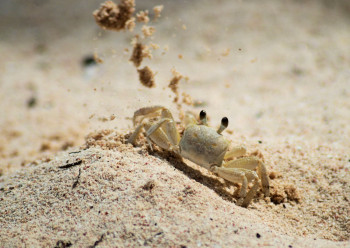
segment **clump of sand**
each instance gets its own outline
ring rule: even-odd
[[[183,105],[184,104],[191,106],[193,106],[193,101],[191,96],[185,92],[183,92],[180,96],[179,85],[181,80],[184,79],[188,80],[188,78],[184,76],[173,68],[171,71],[173,75],[168,86],[174,94],[173,102],[176,104],[180,119],[181,120],[183,121],[185,116],[184,112]],[[180,97],[182,94],[182,101],[180,101]]]
[[[95,10],[93,14],[97,23],[104,28],[118,31],[122,29],[122,28],[110,28],[111,26],[122,25],[118,23],[123,23],[123,26],[125,28],[126,23],[131,21],[133,24],[131,29],[128,30],[132,31],[135,26],[135,18],[138,23],[144,23],[146,24],[150,22],[149,14],[149,10],[142,10],[136,13],[136,17],[132,17],[134,10],[135,4],[136,3],[124,0],[119,6],[110,1],[108,1],[102,4],[99,10]],[[141,30],[143,37],[137,34],[134,37],[131,41],[131,45],[133,45],[133,49],[129,61],[132,62],[136,69],[138,74],[140,83],[147,88],[155,88],[155,74],[149,66],[144,66],[143,68],[139,69],[145,57],[146,58],[152,59],[152,53],[150,48],[156,49],[160,46],[154,43],[144,44],[148,37],[152,37],[156,31],[155,27],[147,25],[143,25]],[[193,100],[189,93],[183,92],[180,95],[179,86],[180,80],[184,78],[188,81],[188,77],[185,77],[173,68],[172,71],[173,76],[170,80],[168,86],[175,95],[173,101],[176,105],[180,116],[180,120],[183,120],[185,115],[184,113],[183,104],[193,106]],[[158,19],[164,6],[160,5],[153,8],[154,14],[154,20]],[[121,9],[127,11],[128,10],[126,14],[118,18]],[[183,56],[181,54],[177,56],[181,59]],[[179,100],[182,95],[182,101]]]
[[[99,9],[94,11],[93,14],[98,25],[105,29],[119,31],[123,29],[127,29],[132,32],[136,25],[135,20],[140,23],[148,23],[150,20],[148,10],[143,10],[136,13],[136,17],[132,17],[135,10],[135,4],[134,0],[122,0],[120,4],[118,5],[111,1],[107,1],[101,5]],[[149,46],[142,43],[139,35],[135,35],[131,42],[133,48],[131,56],[129,60],[133,63],[136,68],[139,68],[144,58],[152,58],[152,54]],[[151,88],[155,86],[154,74],[148,65],[140,69],[137,70],[141,84],[146,87]],[[153,26],[143,25],[141,29],[144,39],[152,36],[156,30]],[[162,10],[164,6],[160,5],[154,7],[155,19],[159,18]],[[149,45],[154,49],[157,45],[153,43]]]
[[[136,68],[138,68],[141,64],[144,58],[151,58],[152,56],[150,51],[148,47],[140,42],[138,42],[136,41],[133,48],[132,54],[129,60],[133,63]]]
[[[179,99],[179,84],[180,80],[184,77],[181,74],[174,69],[172,71],[173,76],[168,86],[175,95],[174,102],[177,103]]]
[[[102,3],[99,9],[94,11],[93,14],[98,25],[105,29],[118,31],[120,30],[127,29],[131,30],[134,28],[135,24],[134,25],[135,20],[132,16],[135,10],[135,4],[134,0],[122,0],[119,6],[112,1],[107,1],[104,3]]]
[[[135,5],[134,1],[123,0],[120,5],[117,5],[111,1],[107,1],[101,5],[100,9],[96,10],[93,14],[97,23],[103,28],[118,31],[127,27],[127,23],[133,22],[132,27],[128,29],[132,31],[135,26],[135,20],[140,23],[149,23],[150,19],[148,10],[143,10],[136,13],[136,17],[132,17]],[[135,35],[131,42],[133,46],[131,57],[129,59],[136,68],[140,67],[144,58],[152,59],[152,54],[150,48],[158,49],[159,45],[152,43],[148,45],[142,43],[140,35]],[[182,102],[179,102],[180,97],[179,88],[179,81],[185,77],[174,69],[172,69],[173,76],[168,86],[175,95],[174,100],[178,108],[181,121],[184,117],[184,113],[182,103],[192,106],[193,102],[192,98],[188,93],[184,92],[182,94]],[[149,88],[155,87],[155,74],[149,66],[146,66],[141,69],[136,69],[139,75],[139,80],[142,85]],[[141,31],[143,34],[143,39],[150,37],[152,37],[156,30],[153,26],[143,25]],[[154,20],[158,19],[163,9],[163,5],[158,5],[153,8],[154,14]],[[182,54],[178,56],[182,59]]]
[[[155,31],[156,31],[154,27],[145,25],[142,27],[142,32],[144,36],[145,37],[149,37],[153,35]]]
[[[294,185],[289,183],[284,183],[283,181],[279,181],[277,184],[275,180],[274,183],[270,186],[271,190],[270,195],[271,201],[276,204],[278,204],[289,201],[293,201],[299,203],[301,199],[301,196],[297,189]]]
[[[148,23],[150,19],[149,18],[148,13],[149,15],[149,11],[147,10],[143,11],[140,11],[140,12],[136,14],[136,18],[137,22],[139,22]]]
[[[149,88],[155,87],[154,75],[151,69],[147,66],[146,66],[143,68],[138,70],[139,75],[139,79],[141,83],[145,86]]]
[[[158,5],[153,8],[154,14],[154,18],[156,19],[160,17],[161,15],[161,13],[164,7],[163,5]]]

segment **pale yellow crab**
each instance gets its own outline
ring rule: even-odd
[[[199,124],[193,116],[186,115],[185,122],[186,127],[181,139],[176,127],[175,122],[170,111],[166,108],[161,106],[153,106],[139,109],[134,113],[133,122],[136,129],[127,141],[134,145],[140,133],[144,130],[148,142],[152,141],[154,143],[165,150],[172,151],[185,158],[215,173],[219,176],[231,182],[242,184],[237,204],[244,207],[248,206],[255,195],[260,185],[265,196],[269,196],[269,182],[265,165],[262,160],[254,156],[247,156],[243,157],[246,153],[245,147],[241,146],[229,149],[230,142],[220,134],[228,125],[228,120],[226,117],[222,118],[221,125],[217,131],[207,125],[207,119],[205,111],[200,111],[200,122]],[[248,193],[247,191],[249,182],[254,183]]]

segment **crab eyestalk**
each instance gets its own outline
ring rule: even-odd
[[[200,120],[203,125],[207,125],[207,116],[205,111],[203,109],[200,113],[199,118],[200,116]]]
[[[223,117],[221,121],[221,124],[218,130],[217,131],[218,134],[221,134],[228,126],[228,124],[229,122],[227,117]]]

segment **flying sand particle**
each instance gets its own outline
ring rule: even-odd
[[[161,15],[161,13],[164,7],[163,5],[157,5],[159,6],[155,6],[153,9],[154,13],[154,18],[155,20],[159,18]]]
[[[133,25],[134,19],[132,16],[135,10],[135,4],[134,0],[121,0],[121,3],[118,5],[111,1],[107,1],[101,4],[100,8],[94,11],[93,15],[97,24],[104,29],[118,31],[127,29],[131,30],[135,25]]]
[[[148,14],[149,14],[148,10],[144,10],[146,11],[140,11],[140,12],[136,14],[136,18],[137,22],[139,22],[148,23],[150,19],[149,18]]]
[[[142,28],[142,30],[144,37],[148,37],[153,35],[155,31],[155,28],[151,26],[146,26],[145,24]]]
[[[150,68],[147,66],[145,66],[145,67],[139,70],[138,71],[139,75],[139,79],[142,84],[146,87],[151,88],[155,86],[154,77],[154,75]]]

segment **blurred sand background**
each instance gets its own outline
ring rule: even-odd
[[[136,10],[151,9],[156,5],[165,5],[161,18],[151,24],[157,31],[150,40],[160,46],[153,54],[153,58],[144,60],[143,65],[148,65],[156,74],[156,87],[149,89],[140,84],[136,70],[129,60],[132,48],[130,42],[136,33],[104,31],[94,21],[92,14],[102,1],[14,1],[4,0],[0,4],[0,129],[0,246],[57,246],[70,243],[75,247],[86,247],[101,239],[98,245],[105,246],[224,247],[240,246],[311,247],[349,247],[350,231],[350,126],[350,27],[350,4],[346,1],[165,1],[136,1]],[[221,180],[195,165],[189,163],[189,168],[178,162],[168,161],[156,154],[150,155],[140,147],[134,149],[113,139],[117,133],[126,134],[133,128],[130,118],[135,110],[143,106],[162,105],[169,107],[177,118],[176,105],[172,102],[174,95],[167,86],[171,80],[173,68],[189,79],[180,81],[180,91],[191,95],[197,106],[185,108],[198,112],[204,108],[210,117],[210,125],[217,126],[224,115],[230,119],[229,132],[223,133],[236,144],[245,144],[251,152],[259,150],[263,155],[272,177],[273,195],[281,200],[277,203],[259,195],[248,209],[239,208],[226,192],[234,192],[233,185],[224,186]],[[71,185],[80,170],[76,167],[69,170],[60,170],[57,166],[80,159],[84,160],[79,185],[73,190]],[[92,73],[82,66],[82,59],[95,53],[103,60]],[[292,185],[297,190],[300,200],[290,199],[285,190]],[[150,179],[155,180],[155,189],[145,193],[143,187]],[[85,139],[90,132],[100,133],[99,143],[95,135]],[[77,154],[68,154],[81,148],[89,148]],[[101,217],[101,211],[110,213]]]

